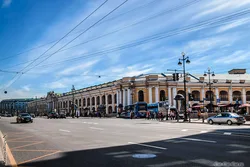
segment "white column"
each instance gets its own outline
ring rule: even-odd
[[[169,107],[172,106],[172,100],[171,93],[171,89],[172,88],[168,87],[168,99]]]
[[[149,103],[152,103],[152,87],[150,87],[148,88],[149,92]]]
[[[106,114],[108,114],[108,95],[105,95],[105,100],[106,110]]]
[[[229,87],[229,101],[231,104],[233,100],[232,93],[232,89],[233,88]]]
[[[131,105],[131,90],[129,89],[127,89],[127,104],[130,105]]]
[[[246,104],[246,91],[244,87],[242,89],[242,103],[245,104]]]
[[[120,89],[119,94],[119,102],[117,103],[121,104],[122,102],[122,93]]]
[[[117,89],[116,94],[116,99],[117,103],[116,104],[117,108],[116,112],[118,113],[119,99],[119,95],[120,97],[119,93],[120,93]]]
[[[201,99],[202,101],[205,97],[205,91],[203,86],[201,91],[202,93],[202,99]]]
[[[100,104],[102,104],[102,95],[98,96],[100,97]]]
[[[111,94],[112,100],[112,113],[115,109],[115,101],[114,94]]]
[[[173,89],[173,104],[176,108],[176,100],[174,100],[174,99],[177,94],[177,88],[175,86]]]
[[[216,102],[217,100],[218,98],[219,100],[219,92],[218,88],[215,88]]]
[[[156,102],[159,102],[159,87],[155,87],[155,98]]]
[[[124,88],[122,94],[123,92],[123,103],[122,103],[125,108],[126,104],[126,92]]]
[[[188,88],[188,93],[191,93],[191,88]]]

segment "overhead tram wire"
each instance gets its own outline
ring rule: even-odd
[[[102,21],[101,23],[100,21],[100,24],[110,21],[121,16],[134,11],[140,8],[146,7],[147,6],[153,3],[158,2],[158,0],[153,0],[149,2],[134,8],[130,10],[124,12],[113,17],[111,17]],[[20,52],[21,53],[17,53],[11,56],[5,57],[1,59],[0,60],[1,61],[13,58],[14,57],[22,54],[27,53],[34,50],[41,48],[50,44],[54,43],[58,41],[58,39],[56,40],[50,41],[50,42],[39,45],[32,48],[28,49],[25,50]],[[79,33],[83,31],[84,30],[80,30],[75,33]],[[71,36],[70,34],[69,36]]]
[[[102,7],[102,6],[108,2],[108,0],[106,0],[100,5],[86,17],[81,21],[73,28],[61,38],[55,43],[39,56],[26,66],[19,72],[21,72],[31,65],[36,61],[39,59],[50,50],[61,41],[66,37],[73,31],[78,27],[86,20]],[[10,83],[5,89],[11,85],[22,76],[20,74],[18,77],[18,74],[16,75],[11,79]]]
[[[51,57],[59,51],[75,40],[83,34],[87,32],[87,31],[93,27],[101,21],[114,12],[126,3],[129,0],[126,0],[123,2],[122,3],[112,10],[107,14],[100,19],[96,22],[93,24],[83,32],[82,33],[78,35],[70,41],[64,45],[59,49],[53,53],[51,54],[47,57],[41,61],[31,68],[23,72],[24,73],[26,73],[38,65],[42,63]],[[13,84],[12,82],[9,86]],[[106,3],[107,0],[104,2]],[[18,79],[21,77],[16,78]],[[23,76],[21,75],[20,75],[18,76]]]
[[[72,46],[73,47],[63,49],[58,52],[61,52],[70,49],[74,47],[88,43],[102,38],[112,34],[116,33],[133,26],[140,24],[144,22],[155,18],[163,15],[177,11],[190,6],[195,4],[196,3],[200,1],[201,0],[196,0],[180,5],[173,7],[175,8],[165,10],[152,15],[147,17],[145,17],[140,20],[133,22],[135,23],[129,24],[127,25],[117,29],[111,32],[95,37],[89,40],[87,40],[79,44]],[[24,62],[22,63],[21,63],[14,65],[8,68],[10,68],[15,67],[20,65],[28,63],[29,62]],[[105,19],[104,21],[106,21]]]
[[[40,66],[37,67],[44,67],[52,65],[59,64],[65,62],[73,61],[78,60],[84,58],[93,57],[93,55],[101,55],[114,52],[115,51],[117,51],[136,46],[147,43],[153,41],[162,39],[187,32],[191,32],[195,30],[198,30],[211,27],[215,27],[223,25],[233,21],[232,19],[236,19],[233,17],[238,17],[250,13],[250,9],[246,14],[246,12],[242,13],[237,13],[233,15],[229,15],[225,16],[222,18],[221,16],[216,18],[210,19],[209,20],[198,23],[181,28],[177,30],[173,30],[168,32],[161,33],[147,37],[143,39],[140,41],[136,40],[125,44],[108,49],[103,50],[89,54],[82,54],[85,56],[81,56],[74,58],[72,58],[64,60],[58,62]]]

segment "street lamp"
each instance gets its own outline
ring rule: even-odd
[[[186,78],[185,74],[186,76],[185,71],[185,63],[190,64],[190,61],[188,56],[186,57],[185,58],[185,54],[186,53],[182,52],[182,58],[179,59],[178,65],[181,66],[181,65],[183,66],[183,70],[184,80],[183,79],[184,85],[184,121],[188,121],[187,117],[187,113],[186,98]]]
[[[206,71],[204,72],[204,76],[207,76],[208,74],[209,83],[208,81],[209,91],[209,102],[210,100],[209,109],[210,113],[212,110],[212,104],[213,106],[212,102],[213,104],[212,97],[212,90],[211,92],[212,87],[210,86],[214,83],[211,83],[211,75],[214,76],[215,76],[214,72],[211,72],[211,70],[208,66],[208,71]]]

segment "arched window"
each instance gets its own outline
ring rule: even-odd
[[[97,105],[100,105],[100,96],[97,96]]]
[[[206,93],[206,97],[207,101],[210,101],[210,97],[213,102],[214,98],[214,95],[212,91],[207,91]]]
[[[79,105],[80,107],[82,102],[80,98],[79,100]]]
[[[87,106],[90,106],[90,98],[87,98]]]
[[[95,105],[95,99],[96,98],[92,97],[92,105]]]
[[[86,99],[84,97],[83,102],[83,106],[86,106]]]
[[[76,98],[75,103],[77,106],[78,104],[78,100]]]
[[[185,96],[185,92],[182,90],[180,90],[176,93],[179,94],[183,94],[181,95]]]
[[[247,91],[246,94],[246,101],[250,101],[250,91]]]
[[[220,96],[220,100],[223,101],[228,101],[228,92],[226,91],[220,91],[220,95],[218,96]]]
[[[112,95],[110,95],[112,94],[108,95],[108,104],[112,104]]]
[[[195,90],[196,91],[192,91],[193,100],[196,101],[200,101],[200,92]]]
[[[144,93],[141,89],[138,93],[138,100],[139,102],[143,102],[144,100]]]
[[[233,94],[233,101],[238,101],[236,100],[240,101],[241,99],[241,92],[239,91],[234,91]]]
[[[112,107],[110,105],[108,108],[108,113],[112,113]]]
[[[117,102],[117,94],[114,95],[115,105]]]
[[[105,95],[103,95],[102,98],[102,104],[105,104],[106,103],[105,99],[106,101]]]
[[[160,101],[165,101],[166,97],[165,95],[165,91],[163,90],[161,90],[160,93]]]

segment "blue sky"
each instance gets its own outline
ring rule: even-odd
[[[12,79],[16,74],[10,72],[19,72],[31,62],[39,56],[101,4],[105,0],[45,0],[41,1],[27,0],[0,0],[0,69],[8,72],[0,72],[1,99],[7,98],[44,96],[49,91],[53,90],[60,93],[69,91],[73,83],[77,89],[110,81],[126,76],[132,76],[141,74],[165,72],[169,69],[181,69],[177,64],[182,52],[190,57],[191,64],[187,65],[187,71],[193,74],[203,73],[209,66],[216,73],[224,73],[233,68],[249,68],[249,42],[250,15],[248,11],[240,15],[236,13],[250,9],[250,0],[174,0],[130,0],[100,23],[82,35],[59,52],[40,64],[42,60],[54,52],[124,1],[125,0],[110,0],[92,16],[82,24],[68,36],[60,42],[46,54],[28,67],[29,71],[23,74],[13,83]],[[3,90],[7,90],[9,94],[3,94]],[[202,23],[202,27],[196,25]],[[228,15],[235,14],[233,17]]]

